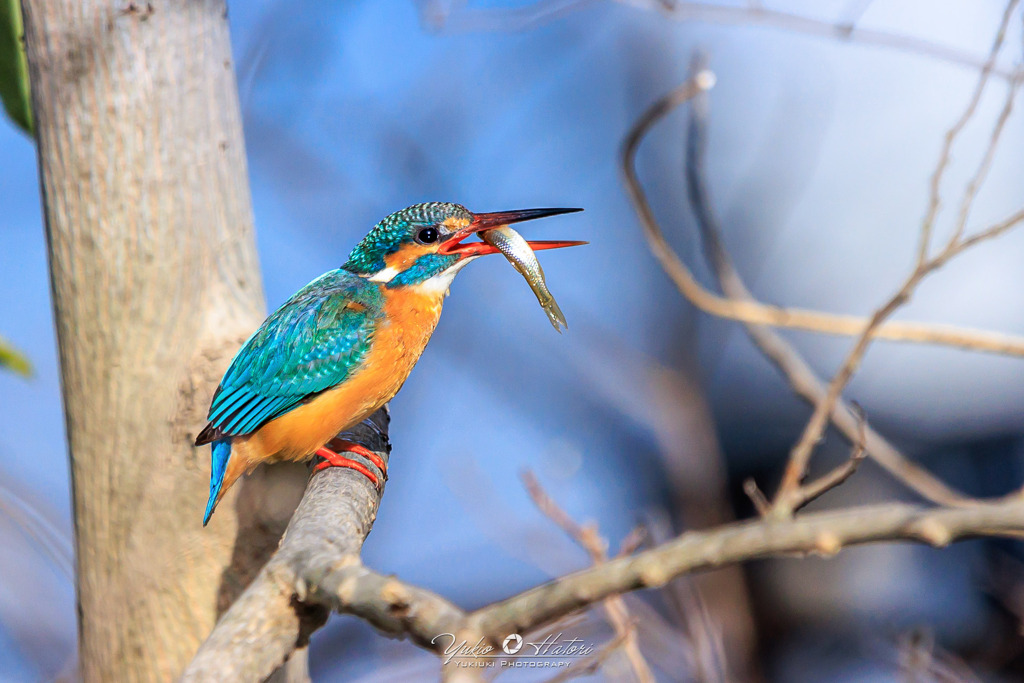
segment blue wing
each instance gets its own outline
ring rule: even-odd
[[[304,287],[267,319],[236,355],[216,392],[209,413],[209,423],[196,440],[197,445],[225,437],[252,433],[263,424],[291,410],[307,398],[341,383],[359,368],[372,343],[373,334],[383,315],[383,298],[377,286],[347,271],[339,269],[326,274]]]

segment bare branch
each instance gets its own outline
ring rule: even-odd
[[[933,633],[920,629],[914,629],[899,640],[899,669],[909,683],[981,683],[981,679],[977,677],[963,661],[938,647],[935,642]]]
[[[494,638],[513,632],[526,632],[563,615],[588,606],[613,594],[644,588],[660,587],[680,574],[786,553],[801,552],[832,556],[844,547],[872,542],[902,540],[923,542],[938,547],[963,538],[979,536],[1014,536],[1024,530],[1024,500],[1019,498],[994,504],[982,503],[969,507],[952,509],[923,509],[916,506],[897,504],[851,508],[840,512],[806,513],[791,519],[764,519],[727,525],[708,531],[686,533],[657,548],[568,575],[477,611],[469,616],[470,630]]]
[[[664,13],[669,17],[685,21],[700,21],[733,25],[762,26],[802,34],[824,37],[841,41],[894,49],[980,70],[985,67],[986,60],[975,55],[944,45],[911,36],[879,30],[859,28],[847,17],[839,22],[831,22],[777,9],[760,8],[756,10],[725,4],[678,0]],[[619,0],[654,9],[661,9],[656,0]],[[990,71],[995,75],[1005,78],[1012,77],[1012,72],[994,66]]]
[[[643,524],[633,528],[621,542],[619,551],[616,556],[621,557],[627,556],[632,554],[648,539],[648,530]]]
[[[685,169],[689,201],[697,221],[706,258],[715,273],[723,292],[734,300],[751,300],[752,296],[732,262],[722,242],[719,222],[714,212],[706,178],[704,159],[706,155],[709,99],[703,92],[693,100],[688,132]],[[925,470],[911,462],[880,434],[857,418],[857,411],[840,397],[831,416],[832,422],[852,445],[860,440],[860,427],[864,426],[864,443],[869,456],[895,477],[927,500],[944,505],[962,505],[972,502],[970,498],[952,489]],[[780,371],[797,394],[814,406],[825,397],[825,384],[792,345],[769,326],[746,324],[745,328],[753,342]],[[768,503],[754,482],[750,481],[744,487],[760,513],[765,514]]]
[[[886,320],[906,302],[924,277],[939,268],[967,247],[999,235],[1024,221],[1024,210],[966,240],[953,239],[939,255],[916,266],[894,295],[863,324],[855,344],[820,398],[815,401],[815,409],[804,431],[791,453],[774,506],[780,514],[791,514],[799,496],[796,492],[805,473],[812,453],[834,413],[841,394],[863,357],[872,340],[886,327]],[[686,297],[701,308],[710,312],[720,304],[742,305],[751,302],[717,298],[698,284],[689,270],[668,244],[654,216],[636,174],[635,159],[637,148],[651,126],[677,106],[708,90],[714,79],[708,70],[698,67],[687,82],[658,101],[642,115],[629,132],[623,144],[622,167],[629,195],[638,213],[652,250],[664,269]],[[1018,81],[1015,77],[1009,87],[1008,102],[992,135],[993,140],[997,140],[1005,122]],[[991,159],[991,154],[987,152],[975,177],[981,179]],[[698,216],[700,223],[712,222],[708,202],[697,202],[704,207],[704,217]],[[978,187],[969,186],[965,196],[972,197]],[[744,323],[761,322],[746,318]]]
[[[965,232],[971,208],[979,190],[987,176],[997,148],[999,140],[1012,111],[1014,102],[1020,82],[1018,78],[1011,80],[1007,88],[1007,92],[1003,107],[995,125],[985,152],[975,174],[969,182],[963,196],[954,232],[949,241],[947,249],[956,249],[957,253],[982,240],[997,236],[1007,228],[1001,229],[991,228],[974,236],[969,245],[962,238]]]
[[[758,514],[764,516],[769,514],[771,507],[770,503],[756,482],[753,478],[749,478],[744,481],[743,486],[744,493],[748,496]]]
[[[793,512],[797,511],[823,495],[830,490],[839,486],[855,473],[867,453],[864,444],[863,435],[861,441],[853,446],[850,458],[810,484],[803,485],[795,494],[793,500]],[[749,478],[744,481],[743,490],[753,504],[757,513],[763,517],[772,514],[772,506],[753,478]]]
[[[849,0],[840,13],[840,18],[837,23],[840,25],[854,28],[866,12],[873,0]]]
[[[824,397],[816,406],[804,430],[792,450],[779,488],[773,501],[773,509],[782,515],[791,514],[799,497],[798,490],[801,482],[806,473],[809,462],[815,448],[820,441],[839,397],[863,359],[876,331],[885,320],[907,301],[925,274],[921,268],[915,268],[897,291],[875,312],[847,355],[827,387]]]
[[[714,316],[747,324],[800,329],[822,333],[846,336],[859,336],[873,322],[869,319],[794,308],[785,308],[764,304],[753,299],[743,300],[720,297],[702,287],[688,268],[670,247],[659,226],[636,174],[635,157],[640,143],[652,126],[675,108],[709,87],[714,77],[708,72],[703,72],[706,85],[703,89],[692,78],[657,101],[638,119],[625,138],[621,155],[621,165],[628,193],[641,222],[651,250],[666,273],[685,297],[698,308]],[[874,323],[874,338],[893,341],[936,344],[1012,356],[1024,356],[1024,337],[944,325],[882,320]]]
[[[704,95],[699,95],[692,108],[686,167],[689,197],[701,231],[705,253],[729,299],[720,301],[755,302],[729,258],[721,242],[720,233],[707,191],[703,162],[706,134],[707,107]],[[699,286],[665,240],[635,173],[632,161],[636,149],[648,129],[660,118],[694,94],[687,83],[655,105],[633,128],[623,147],[623,172],[628,189],[652,249],[665,271],[688,299],[706,311],[688,283]],[[956,491],[910,461],[882,436],[868,425],[866,433],[866,447],[870,456],[891,474],[927,500],[946,505],[969,505],[971,499]],[[825,386],[793,346],[768,326],[734,316],[724,316],[742,320],[755,344],[781,371],[797,394],[814,405],[825,397]],[[832,420],[851,443],[856,443],[859,423],[849,405],[840,399],[832,413]],[[855,326],[863,327],[862,319],[855,319]],[[747,495],[756,495],[747,485]]]
[[[527,470],[522,473],[521,477],[529,495],[540,511],[562,529],[576,542],[587,551],[596,566],[608,561],[608,543],[600,534],[595,524],[581,525],[576,522],[547,494],[534,474]],[[622,639],[621,647],[632,669],[636,680],[642,683],[653,683],[654,677],[639,647],[635,625],[624,600],[621,595],[613,595],[604,600],[605,613],[617,635],[617,639]],[[638,533],[636,538],[643,538]]]
[[[424,648],[440,653],[448,641],[433,638],[442,632],[495,643],[509,633],[525,633],[616,594],[643,588],[660,587],[682,574],[785,553],[816,553],[829,556],[850,545],[895,540],[919,541],[938,547],[963,538],[982,536],[1015,536],[1024,531],[1024,501],[1018,499],[957,509],[927,509],[899,504],[854,508],[840,512],[810,513],[788,520],[763,519],[727,525],[711,531],[686,533],[659,547],[631,556],[618,558],[560,578],[468,615],[433,593],[363,568],[353,554],[367,528],[351,521],[356,517],[368,524],[375,510],[376,493],[363,478],[343,470],[329,469],[312,479],[309,490],[278,555],[222,620],[186,672],[182,680],[254,681],[269,673],[324,620],[319,605],[360,616],[390,636],[407,636]],[[345,502],[346,514],[321,510],[350,529],[346,534],[326,531],[311,517],[319,500],[337,509],[340,491],[355,498]],[[298,534],[309,539],[312,529],[322,535],[314,547],[299,548]],[[331,549],[340,540],[342,548]]]

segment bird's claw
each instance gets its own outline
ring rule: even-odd
[[[378,491],[382,489],[382,482],[387,480],[387,466],[384,460],[378,454],[359,444],[341,439],[335,439],[316,451],[316,455],[324,460],[314,465],[314,473],[330,467],[343,467],[355,470],[367,477]],[[358,460],[347,457],[341,453],[351,453],[357,455],[366,460],[380,472],[380,478],[366,465]]]

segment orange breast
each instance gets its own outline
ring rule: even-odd
[[[443,297],[419,294],[407,289],[386,291],[385,320],[375,332],[372,345],[361,368],[340,385],[315,396],[302,405],[267,423],[251,435],[234,438],[232,461],[239,455],[239,468],[246,472],[260,462],[306,459],[339,432],[360,422],[386,403],[398,392],[421,355],[439,319]]]

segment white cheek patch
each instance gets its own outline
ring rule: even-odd
[[[387,283],[391,281],[399,272],[396,268],[389,266],[379,271],[367,279],[374,282]]]

